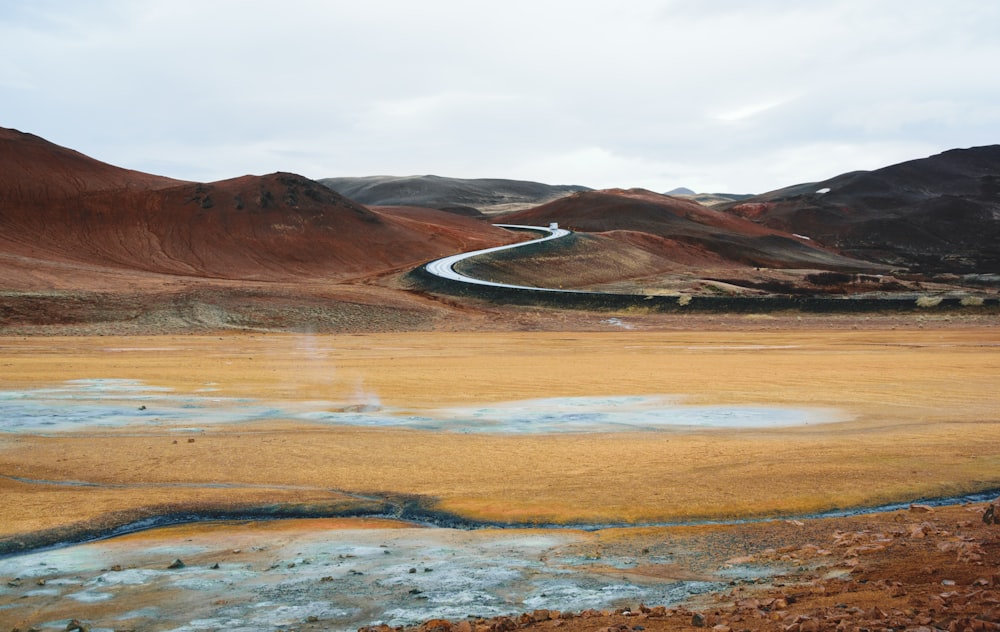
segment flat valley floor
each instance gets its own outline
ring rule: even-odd
[[[529,557],[551,546],[581,546],[591,538],[637,538],[648,552],[658,537],[641,528],[585,534],[581,528],[805,517],[814,513],[1000,490],[1000,329],[986,324],[837,330],[804,327],[787,331],[454,332],[353,335],[257,334],[133,337],[0,338],[0,542],[8,553],[105,532],[139,520],[184,513],[199,516],[293,512],[317,517],[418,508],[421,515],[461,524],[526,528],[523,544]],[[0,595],[0,622],[11,607],[16,589]],[[708,581],[713,578],[689,571],[684,580]],[[201,537],[197,525],[185,527],[184,537]],[[97,612],[107,602],[76,602]]]

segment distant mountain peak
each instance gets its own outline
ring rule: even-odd
[[[667,195],[694,195],[697,193],[689,188],[683,187],[678,187],[665,193]]]
[[[345,196],[364,204],[379,206],[411,206],[435,208],[468,207],[484,212],[510,211],[538,205],[589,188],[570,185],[550,185],[536,182],[504,179],[465,179],[425,175],[420,176],[394,177],[390,176],[325,178],[318,182]]]

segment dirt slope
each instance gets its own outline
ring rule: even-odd
[[[0,127],[0,208],[5,211],[23,205],[36,205],[42,201],[68,198],[94,191],[133,191],[165,188],[182,184],[183,181],[120,168],[101,162],[70,149],[56,145],[35,135],[23,133],[17,130]]]
[[[471,218],[432,215],[420,224],[375,212],[301,176],[287,173],[243,177],[207,184],[181,182],[111,166],[16,130],[0,130],[0,278],[7,289],[17,288],[27,269],[46,268],[48,280],[56,286],[64,275],[84,283],[90,269],[177,275],[196,279],[277,280],[312,278],[343,280],[412,265],[470,247],[485,247],[514,239],[507,232]]]
[[[627,190],[614,189],[579,193],[532,209],[503,216],[503,221],[511,223],[542,224],[557,222],[564,227],[588,233],[602,233],[634,245],[640,241],[645,249],[658,248],[662,257],[680,262],[725,261],[732,265],[777,268],[820,268],[854,270],[868,268],[868,264],[841,256],[832,251],[815,247],[808,240],[685,200],[638,189]],[[639,239],[641,233],[651,236]]]

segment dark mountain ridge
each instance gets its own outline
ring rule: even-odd
[[[853,256],[925,273],[1000,273],[1000,144],[947,151],[931,157],[909,161],[872,171],[858,171],[844,174],[820,182],[800,184],[756,196],[722,207],[730,213],[763,225],[808,236],[815,241]]]

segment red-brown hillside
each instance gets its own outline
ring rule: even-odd
[[[734,232],[756,235],[775,234],[750,222],[714,210],[694,202],[641,189],[608,189],[604,190],[579,192],[533,209],[505,216],[505,221],[541,222],[551,215],[552,221],[572,222],[574,229],[586,232],[605,232],[615,230],[632,230],[661,235],[683,231],[699,233],[707,226]]]
[[[780,268],[832,268],[855,269],[869,267],[863,263],[814,246],[807,240],[684,200],[639,189],[624,190],[612,189],[577,193],[529,210],[504,216],[502,221],[510,223],[543,224],[557,222],[564,227],[584,232],[601,233],[635,242],[637,232],[663,238],[664,257],[684,262],[692,261],[692,249],[705,253],[706,258],[720,259],[744,265]]]
[[[93,159],[73,150],[59,146],[34,135],[0,127],[0,209],[6,211],[21,204],[33,204],[41,200],[66,198],[94,191],[159,189],[179,185],[182,181],[120,168]]]
[[[446,224],[435,213],[423,223],[402,220],[368,209],[311,180],[289,173],[242,177],[208,184],[188,183],[114,167],[30,135],[0,129],[0,266],[14,262],[23,270],[26,261],[55,262],[185,276],[247,280],[275,280],[301,278],[343,279],[413,264],[470,247],[482,247],[512,240],[511,234],[474,219],[448,215]]]

